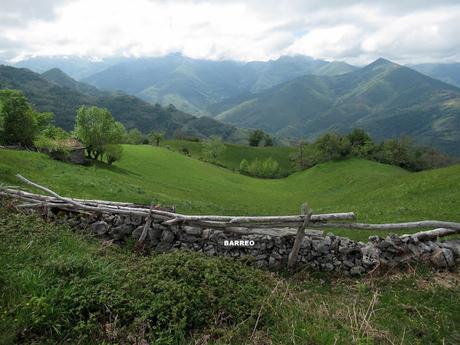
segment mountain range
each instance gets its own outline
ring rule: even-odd
[[[87,74],[90,69],[97,69],[95,73],[82,77],[85,82],[77,81],[55,68],[40,75],[27,73],[29,81],[21,83],[23,71],[17,76],[10,76],[9,84],[25,90],[39,107],[53,109],[63,127],[68,128],[73,124],[75,105],[87,103],[106,106],[128,127],[137,127],[144,131],[157,127],[171,133],[183,130],[201,137],[216,133],[231,141],[242,141],[247,134],[237,128],[260,128],[279,138],[290,139],[312,139],[327,131],[345,132],[353,128],[362,128],[370,132],[376,140],[407,135],[420,143],[433,146],[460,157],[460,89],[454,86],[458,80],[460,64],[440,64],[403,66],[381,58],[361,68],[341,62],[330,62],[302,56],[287,56],[264,62],[211,61],[188,58],[177,53],[161,57],[141,58],[124,58],[90,62],[79,59],[57,59],[55,63],[75,72]],[[22,63],[38,66],[50,66],[53,59],[42,61],[37,59]],[[29,87],[35,77],[48,83],[38,87]]]
[[[365,129],[377,140],[392,137],[411,136],[420,143],[435,146],[447,152],[455,154],[460,154],[460,89],[444,82],[430,78],[409,68],[396,64],[384,59],[380,59],[362,68],[349,73],[333,76],[306,75],[280,84],[256,94],[249,94],[232,102],[228,100],[221,106],[216,105],[214,115],[216,119],[241,127],[260,128],[276,136],[295,138],[313,138],[327,131],[345,132],[355,128]]]
[[[409,65],[408,67],[415,69],[419,72],[429,76],[433,78],[441,80],[447,83],[451,84],[460,88],[460,63],[428,63],[430,64],[425,64]]]
[[[246,132],[228,124],[224,124],[214,119],[205,117],[199,118],[178,110],[173,106],[164,107],[148,103],[134,96],[119,92],[111,93],[99,90],[93,86],[78,82],[73,79],[58,69],[52,69],[40,75],[27,69],[0,65],[0,88],[21,89],[37,111],[47,111],[55,113],[55,124],[67,130],[73,130],[77,108],[83,105],[93,105],[107,108],[111,111],[115,119],[124,124],[128,129],[137,128],[146,133],[153,131],[164,131],[168,137],[175,136],[195,137],[204,138],[213,135],[221,136],[224,140],[232,142],[246,142]]]

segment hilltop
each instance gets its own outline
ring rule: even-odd
[[[128,129],[137,128],[146,133],[153,131],[164,131],[168,137],[178,133],[182,135],[203,138],[213,135],[217,135],[230,142],[244,141],[246,136],[244,132],[231,125],[223,124],[211,118],[199,118],[183,112],[173,107],[163,107],[159,105],[152,105],[136,97],[122,93],[112,93],[101,91],[92,86],[75,81],[59,69],[53,69],[41,75],[24,68],[17,68],[0,65],[0,88],[18,89],[22,91],[37,110],[54,112],[56,125],[66,130],[73,129],[77,109],[82,105],[94,105],[109,109],[117,121],[123,123]]]
[[[304,76],[281,84],[260,93],[239,98],[232,104],[227,101],[224,107],[214,106],[220,113],[216,114],[217,119],[241,127],[259,127],[280,137],[304,138],[314,138],[325,132],[331,131],[346,132],[353,128],[361,128],[366,130],[377,140],[399,136],[409,135],[419,143],[439,148],[451,154],[460,155],[460,89],[384,59],[380,59],[362,68],[349,73],[335,76]]]

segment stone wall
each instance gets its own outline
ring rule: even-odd
[[[383,238],[371,236],[368,243],[359,242],[320,231],[308,230],[298,255],[298,264],[320,270],[340,272],[346,275],[356,275],[366,273],[378,267],[393,266],[405,263],[424,262],[442,268],[451,268],[458,264],[460,259],[460,239],[443,242],[421,241],[413,237],[399,237],[394,235]],[[253,234],[242,235],[198,227],[182,226],[165,226],[154,220],[148,230],[145,247],[161,252],[176,250],[192,250],[202,252],[208,255],[219,255],[233,257],[250,257],[254,264],[260,267],[277,268],[287,264],[288,257],[294,241],[296,229],[276,229],[260,231],[256,230]],[[146,220],[141,217],[102,214],[87,216],[81,214],[61,211],[55,212],[48,211],[48,216],[59,222],[65,222],[79,231],[93,234],[99,238],[122,243],[130,240],[137,240],[141,234]]]

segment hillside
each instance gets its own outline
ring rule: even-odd
[[[200,119],[177,110],[173,107],[162,107],[158,105],[152,105],[134,96],[121,93],[112,93],[100,91],[89,85],[77,82],[58,69],[54,69],[40,75],[29,70],[16,68],[2,65],[0,69],[0,88],[21,89],[36,109],[40,111],[49,111],[55,113],[55,124],[67,130],[73,130],[77,108],[82,105],[94,105],[107,108],[111,111],[116,120],[120,121],[128,128],[137,128],[146,133],[153,130],[165,132],[169,137],[179,133],[185,136],[194,136],[202,138],[212,135],[218,135],[231,142],[240,142],[246,136],[244,132],[230,125],[223,124],[211,118]]]
[[[151,103],[174,104],[177,108],[192,114],[201,115],[209,115],[208,108],[213,104],[239,95],[260,91],[294,78],[308,74],[340,74],[351,71],[355,68],[345,63],[332,63],[303,56],[283,57],[265,62],[253,62],[245,63],[233,61],[216,61],[193,59],[177,54],[171,54],[163,57],[135,59],[122,62],[84,79],[84,81],[104,90],[120,90],[137,96]]]
[[[460,88],[460,63],[433,63],[429,64],[423,64],[413,65],[409,66],[417,71],[433,78],[438,79],[455,86]]]
[[[460,155],[460,89],[421,74],[406,67],[401,66],[384,59],[379,59],[364,68],[338,76],[304,76],[276,86],[263,92],[240,99],[237,105],[226,102],[232,107],[222,112],[223,107],[215,107],[222,111],[216,118],[238,126],[251,128],[258,127],[278,136],[297,138],[306,137],[311,139],[327,131],[345,132],[355,128],[363,128],[377,140],[399,136],[409,135],[420,143],[437,147],[451,154]]]
[[[152,201],[176,205],[179,212],[183,213],[260,215],[267,214],[297,214],[300,205],[307,200],[315,212],[355,211],[360,221],[367,222],[404,221],[437,218],[443,220],[459,221],[460,195],[460,165],[435,170],[413,173],[395,167],[357,159],[323,164],[284,179],[266,180],[248,177],[194,159],[166,149],[147,146],[132,146],[126,145],[123,158],[112,167],[76,166],[58,162],[38,153],[0,149],[0,181],[10,184],[17,184],[14,174],[18,172],[65,195],[80,197],[148,203]],[[365,240],[373,232],[365,231],[341,231],[336,232]]]
[[[245,145],[225,144],[226,149],[217,160],[217,164],[232,170],[239,170],[241,161],[243,159],[250,161],[257,159],[263,159],[272,158],[280,164],[280,167],[284,173],[288,173],[292,171],[292,163],[290,156],[296,152],[296,148],[286,146],[270,147],[253,147]],[[174,150],[179,151],[186,147],[192,157],[198,159],[202,158],[202,143],[183,140],[166,140],[161,146],[169,146]]]

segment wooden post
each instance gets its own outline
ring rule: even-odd
[[[307,203],[303,203],[301,207],[301,214],[304,218],[303,222],[298,229],[294,243],[290,254],[288,260],[288,267],[293,267],[297,261],[299,251],[302,243],[305,236],[305,229],[309,222],[313,211],[309,208]]]
[[[145,240],[147,236],[148,230],[150,226],[151,222],[151,217],[154,206],[154,204],[152,201],[149,212],[146,218],[146,221],[144,225],[143,230],[138,240],[138,245],[142,245]]]

